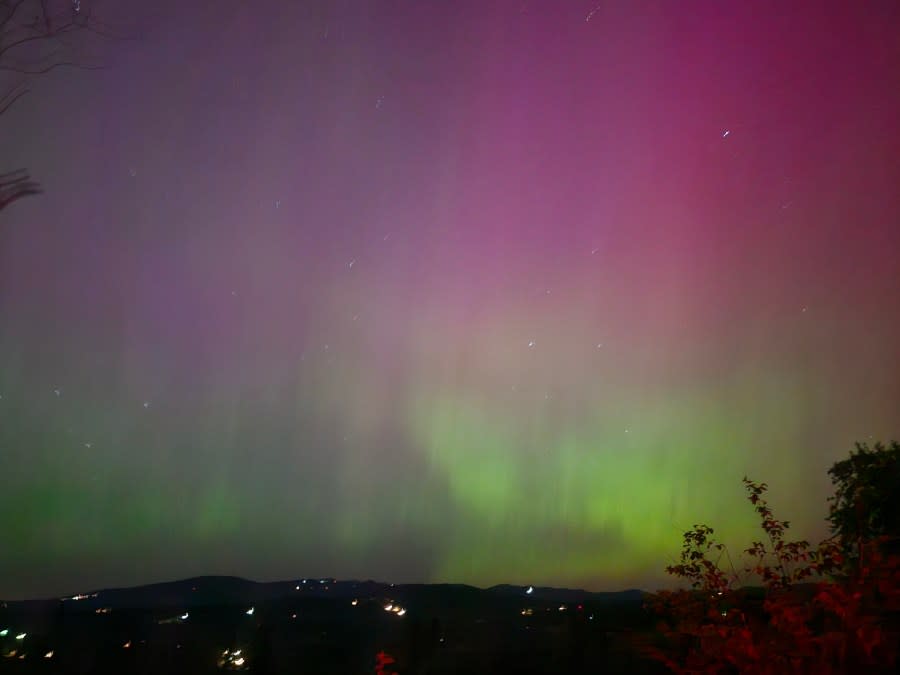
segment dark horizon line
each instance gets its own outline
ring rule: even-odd
[[[63,601],[73,601],[81,595],[86,599],[95,594],[146,589],[155,586],[170,586],[192,582],[215,580],[227,580],[260,586],[294,585],[312,580],[320,583],[341,584],[371,584],[388,587],[408,588],[413,587],[460,587],[483,591],[521,588],[523,593],[530,587],[534,592],[545,591],[559,591],[597,595],[611,595],[638,592],[646,594],[654,592],[635,587],[618,590],[606,590],[598,591],[562,586],[535,585],[504,583],[483,587],[461,582],[390,582],[371,579],[365,579],[312,576],[268,581],[262,581],[234,575],[220,574],[193,576],[165,581],[156,581],[127,586],[114,586],[95,588],[59,595],[25,597],[14,599],[0,597],[0,602],[9,603]]]

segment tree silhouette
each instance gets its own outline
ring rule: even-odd
[[[856,443],[856,452],[851,451],[849,458],[835,463],[827,473],[836,487],[834,496],[830,498],[830,513],[828,517],[832,533],[840,538],[845,559],[851,568],[859,563],[860,552],[865,543],[882,537],[894,539],[900,537],[900,443],[893,441],[887,446],[878,441],[871,450],[865,443]]]
[[[0,0],[0,118],[30,90],[29,85],[34,79],[59,68],[96,69],[100,66],[90,64],[83,53],[86,44],[82,37],[117,38],[108,26],[93,16],[87,0]],[[40,193],[41,189],[24,168],[0,174],[0,210],[22,197]]]

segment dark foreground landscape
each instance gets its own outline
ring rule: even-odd
[[[500,586],[484,589],[461,585],[394,585],[372,582],[305,579],[287,582],[257,583],[233,577],[204,577],[163,584],[90,592],[63,599],[3,603],[0,609],[0,671],[7,673],[115,673],[194,674],[219,672],[351,674],[364,673],[430,674],[435,673],[658,673],[666,670],[640,654],[638,646],[651,628],[652,618],[643,610],[644,593],[634,590],[615,593],[594,593],[561,589]]]

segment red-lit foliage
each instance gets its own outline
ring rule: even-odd
[[[376,656],[376,662],[375,673],[378,675],[398,675],[392,671],[385,670],[385,667],[396,662],[394,657],[382,650]]]
[[[744,551],[754,560],[743,572],[762,581],[763,589],[737,588],[743,578],[732,568],[726,573],[718,564],[728,550],[712,538],[713,529],[699,524],[685,534],[680,563],[666,568],[668,573],[690,581],[692,590],[660,591],[647,603],[661,618],[658,627],[665,645],[647,647],[645,651],[677,673],[737,673],[763,675],[815,673],[819,674],[896,672],[900,626],[900,559],[894,538],[884,537],[859,543],[860,561],[848,571],[841,553],[842,543],[835,538],[825,540],[813,549],[807,541],[785,541],[789,523],[775,518],[764,497],[768,486],[743,479],[767,540],[755,542]]]

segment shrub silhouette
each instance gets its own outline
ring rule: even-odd
[[[675,673],[742,673],[764,675],[784,673],[896,673],[900,595],[900,555],[897,538],[883,533],[867,538],[856,536],[856,563],[848,567],[841,531],[813,548],[806,540],[787,541],[789,522],[776,519],[765,498],[768,485],[743,478],[743,482],[766,537],[745,549],[752,561],[740,575],[731,563],[726,548],[714,539],[714,529],[700,523],[685,533],[679,564],[668,566],[665,571],[690,582],[691,590],[662,591],[652,596],[646,605],[660,616],[661,644],[644,647],[645,653],[664,663]],[[741,581],[760,579],[763,588],[741,587]],[[726,572],[720,564],[724,557],[730,562]]]

